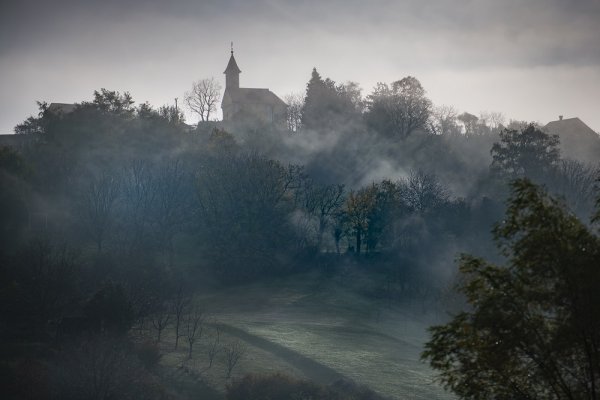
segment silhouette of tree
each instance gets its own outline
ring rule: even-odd
[[[411,170],[408,177],[400,181],[400,193],[401,201],[412,211],[419,213],[424,213],[432,210],[448,202],[450,197],[448,191],[439,181],[435,175],[429,174],[421,170]]]
[[[185,121],[185,117],[182,111],[174,106],[170,105],[162,105],[158,110],[158,115],[170,123],[175,124],[183,123]]]
[[[426,131],[432,108],[432,103],[426,96],[426,92],[419,81],[411,75],[393,83],[390,86],[384,83],[378,83],[373,92],[367,98],[367,110],[366,118],[367,124],[381,134],[394,137],[403,138],[418,130]]]
[[[376,206],[376,199],[378,188],[374,183],[355,192],[351,191],[346,201],[345,211],[344,216],[349,229],[355,238],[355,253],[361,254],[362,241],[368,230],[371,216]]]
[[[353,83],[349,83],[345,85],[336,85],[335,81],[328,78],[323,79],[314,67],[312,74],[307,86],[305,99],[301,114],[302,125],[308,129],[322,130],[335,127],[336,129],[340,129],[342,125],[347,125],[349,121],[355,120],[360,115],[361,101],[360,90],[357,84]]]
[[[304,106],[304,96],[300,93],[292,93],[284,97],[287,107],[287,127],[290,132],[296,132],[301,129],[302,123],[302,110]]]
[[[42,134],[46,132],[46,120],[49,116],[47,112],[49,104],[46,102],[37,101],[36,103],[39,109],[37,117],[33,116],[28,117],[25,121],[21,123],[16,125],[14,129],[15,134]]]
[[[229,379],[233,370],[245,353],[246,350],[242,343],[238,341],[236,341],[223,346],[223,350],[225,354],[226,360],[226,366],[227,372],[226,379]]]
[[[456,135],[460,133],[460,129],[456,122],[457,121],[458,113],[456,109],[452,106],[438,106],[433,109],[431,116],[430,130],[435,134],[440,135]]]
[[[86,181],[79,195],[79,205],[78,205],[80,221],[84,228],[86,233],[92,238],[96,245],[98,252],[102,251],[103,244],[108,233],[114,224],[115,204],[120,192],[120,184],[117,178],[113,175],[106,173],[102,173],[99,177],[91,176]]]
[[[503,177],[511,179],[526,177],[538,182],[543,181],[557,165],[560,159],[559,140],[557,135],[549,135],[532,124],[520,131],[508,129],[503,130],[500,134],[500,141],[493,144],[491,151],[493,159],[491,166],[491,170]]]
[[[191,359],[193,354],[193,346],[197,341],[201,339],[203,333],[205,322],[206,316],[198,306],[194,306],[186,316],[185,314],[184,322],[185,336],[188,342],[188,358]]]
[[[432,336],[422,356],[428,360],[433,368],[439,370],[441,381],[460,398],[469,399],[495,398],[500,399],[596,399],[600,393],[600,270],[600,239],[558,202],[527,180],[518,180],[513,183],[506,216],[494,231],[499,248],[507,258],[507,266],[497,266],[468,254],[460,258],[460,269],[463,276],[459,289],[466,297],[470,309],[456,315],[448,324],[430,328]]]
[[[216,108],[221,96],[221,85],[215,78],[211,77],[194,82],[191,90],[185,93],[184,100],[189,109],[200,117],[200,121],[210,121],[210,117],[216,112]]]
[[[77,286],[80,282],[80,269],[76,258],[72,250],[64,244],[57,244],[47,238],[40,238],[31,241],[21,248],[9,265],[6,282],[11,282],[3,287],[3,295],[2,314],[7,314],[16,320],[31,319],[33,323],[32,335],[43,335],[49,320],[59,318],[65,311],[68,305],[74,301],[79,294]]]
[[[134,315],[131,303],[125,290],[121,284],[111,282],[107,282],[100,288],[86,304],[84,310],[86,315],[94,324],[99,329],[104,332],[108,332],[118,334],[126,334],[133,324]]]
[[[118,115],[129,116],[133,116],[135,109],[133,106],[134,102],[129,92],[125,92],[122,94],[117,91],[111,91],[103,88],[99,91],[94,91],[94,99],[91,104],[89,103],[81,103],[88,106],[92,105],[103,112]]]
[[[198,215],[201,223],[198,231],[204,251],[205,259],[216,271],[222,279],[231,280],[254,278],[267,271],[274,273],[289,266],[274,255],[283,255],[293,249],[294,236],[288,216],[291,206],[291,187],[297,172],[293,165],[287,168],[275,161],[256,155],[244,155],[238,156],[224,155],[210,162],[198,173],[197,182]]]
[[[341,207],[344,202],[344,185],[324,185],[316,183],[309,179],[303,180],[302,187],[297,192],[298,199],[297,200],[298,205],[307,212],[308,216],[316,220],[317,227],[316,248],[320,249],[325,231],[333,224],[334,216],[339,212]]]

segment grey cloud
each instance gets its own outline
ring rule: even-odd
[[[272,41],[287,40],[276,32],[288,32],[288,26],[297,27],[297,36],[307,35],[321,31],[324,37],[359,37],[366,33],[368,41],[401,42],[405,39],[439,42],[444,47],[440,49],[432,47],[432,53],[438,52],[444,57],[450,52],[459,54],[460,67],[483,65],[496,63],[518,65],[550,65],[557,64],[592,65],[600,63],[600,27],[600,0],[530,0],[525,2],[515,0],[495,1],[491,0],[429,1],[411,0],[403,2],[384,0],[366,2],[357,0],[314,1],[274,0],[245,1],[241,0],[184,0],[169,2],[156,0],[92,1],[59,0],[51,2],[26,0],[3,6],[0,28],[0,34],[7,39],[0,42],[0,56],[13,52],[52,46],[61,42],[77,42],[79,33],[88,31],[100,42],[103,34],[118,33],[126,40],[129,34],[127,22],[145,16],[149,18],[181,20],[216,27],[212,31],[213,37],[201,39],[228,41],[229,37],[242,36],[249,30],[270,28]],[[173,40],[189,41],[188,32],[176,30],[172,32],[163,32],[166,42],[170,33]],[[88,45],[96,45],[93,39]]]

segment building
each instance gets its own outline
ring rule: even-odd
[[[287,104],[267,88],[240,88],[239,77],[241,72],[234,57],[233,50],[231,50],[231,55],[224,73],[226,77],[226,84],[221,106],[223,114],[223,122],[227,124],[242,125],[251,127],[272,124],[284,127],[286,123],[287,111]]]
[[[562,115],[559,119],[548,123],[544,128],[547,133],[558,136],[560,140],[561,157],[579,160],[594,164],[600,163],[600,136],[582,121],[578,117],[564,119]]]
[[[68,114],[74,111],[77,106],[76,104],[68,103],[52,103],[48,106],[47,111],[49,112],[56,115],[61,114],[63,115]]]

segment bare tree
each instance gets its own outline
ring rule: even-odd
[[[135,160],[123,171],[123,186],[122,194],[123,198],[122,207],[120,218],[127,232],[126,238],[123,242],[131,255],[141,251],[141,247],[148,242],[148,237],[150,230],[151,221],[149,217],[156,200],[156,191],[153,186],[155,180],[153,171],[150,165],[145,161]]]
[[[179,337],[182,336],[180,332],[181,325],[183,316],[185,311],[191,302],[191,298],[187,294],[182,284],[180,286],[171,302],[171,307],[175,320],[174,319],[175,327],[175,350],[178,346]]]
[[[153,189],[155,193],[155,200],[152,205],[152,219],[155,229],[155,233],[166,260],[166,263],[170,268],[173,264],[174,254],[173,239],[175,235],[181,232],[184,227],[189,221],[189,212],[191,205],[192,194],[189,189],[194,186],[190,182],[191,176],[177,159],[161,165],[158,170],[154,173],[153,180]]]
[[[552,192],[564,198],[570,209],[583,218],[587,217],[593,208],[595,196],[595,191],[594,182],[600,175],[600,167],[595,167],[591,165],[587,165],[575,160],[560,160],[554,171],[553,178],[550,187]]]
[[[213,77],[194,82],[191,90],[185,93],[184,98],[185,103],[192,112],[197,113],[202,121],[209,121],[211,114],[215,112],[217,108],[216,107],[221,95],[221,84]]]
[[[287,104],[287,127],[290,132],[296,132],[301,129],[302,114],[302,110],[304,106],[304,93],[292,93],[287,95],[284,99]]]
[[[488,115],[489,125],[492,130],[499,129],[505,122],[505,116],[500,112],[493,112],[493,111],[488,113]]]
[[[207,353],[209,361],[209,364],[208,368],[211,368],[215,357],[219,351],[220,335],[220,331],[219,327],[215,327],[215,335],[212,343],[208,349]]]
[[[115,176],[104,172],[98,177],[91,176],[87,179],[81,192],[79,198],[79,208],[81,221],[96,244],[98,252],[102,251],[102,246],[105,236],[112,226],[115,204],[120,191],[120,186],[119,182]]]
[[[52,383],[56,398],[106,399],[117,398],[131,398],[146,397],[136,393],[142,378],[142,371],[137,361],[126,348],[123,342],[116,340],[112,337],[102,335],[71,344],[61,351],[58,361],[51,370],[53,375]]]
[[[186,317],[184,322],[185,328],[185,336],[188,342],[189,348],[188,355],[189,360],[192,358],[193,348],[194,343],[201,338],[204,327],[205,315],[198,307],[194,307],[191,311]]]
[[[234,368],[237,364],[245,352],[245,348],[239,341],[235,341],[235,342],[222,346],[225,353],[226,359],[227,374],[226,378],[229,379]]]
[[[458,114],[457,110],[452,106],[443,105],[434,108],[431,115],[430,128],[433,134],[443,135],[456,134],[460,133],[460,129],[456,122]]]
[[[299,195],[297,200],[310,216],[314,218],[318,223],[317,238],[316,244],[318,249],[321,247],[323,236],[327,228],[332,224],[334,215],[339,211],[344,201],[344,185],[324,185],[316,183],[311,180],[304,180],[299,191]]]
[[[152,317],[152,323],[157,332],[157,342],[160,342],[161,338],[162,331],[168,326],[171,321],[171,315],[167,306],[163,304]]]
[[[414,211],[420,213],[424,213],[429,211],[448,202],[450,198],[450,192],[440,182],[437,176],[425,172],[421,170],[411,170],[408,177],[400,181],[400,197],[404,204]]]

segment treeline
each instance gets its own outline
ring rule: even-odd
[[[432,106],[418,80],[410,77],[379,88],[365,100],[355,84],[340,85],[313,72],[291,132],[265,127],[249,127],[248,131],[231,133],[200,124],[194,132],[183,122],[179,110],[167,107],[156,110],[146,103],[136,107],[130,95],[103,89],[68,113],[51,110],[41,102],[39,116],[31,117],[15,129],[24,139],[19,149],[4,147],[0,149],[0,217],[2,221],[0,260],[0,297],[3,337],[8,341],[50,341],[60,329],[56,326],[70,316],[82,317],[92,330],[121,335],[137,323],[155,317],[185,283],[191,292],[202,286],[228,285],[319,268],[331,275],[349,263],[370,272],[379,285],[363,290],[366,295],[395,300],[438,296],[452,283],[454,256],[461,251],[496,258],[489,230],[502,214],[509,180],[527,176],[565,199],[575,212],[586,217],[592,210],[597,167],[561,158],[557,140],[530,124],[516,130],[499,128],[466,135],[430,129]],[[69,354],[87,353],[91,348],[86,344]]]

